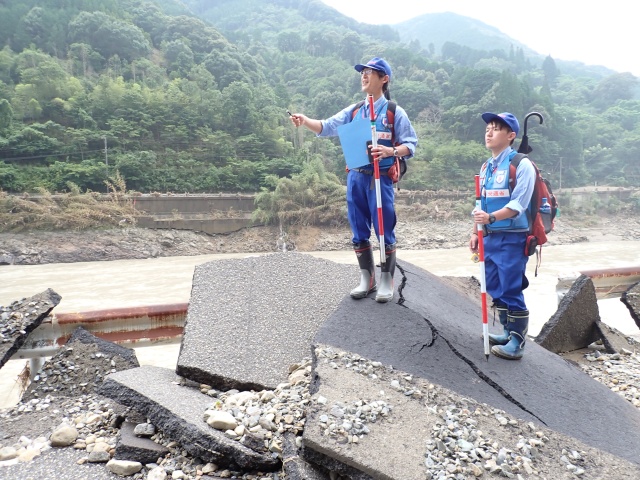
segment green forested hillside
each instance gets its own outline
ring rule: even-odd
[[[0,171],[0,190],[11,192],[33,191],[41,187],[52,191],[105,190],[104,181],[119,172],[131,190],[184,192],[256,191],[273,185],[275,179],[295,175],[308,166],[344,177],[344,161],[337,143],[291,128],[285,109],[323,118],[361,98],[359,78],[352,65],[378,54],[386,57],[394,68],[391,96],[408,111],[421,140],[404,185],[416,189],[469,189],[481,160],[487,155],[483,142],[484,125],[479,116],[482,111],[512,111],[522,119],[528,111],[540,111],[546,119],[543,125],[530,125],[529,134],[536,161],[555,183],[567,187],[589,184],[640,185],[640,108],[637,79],[629,74],[600,75],[592,69],[573,68],[569,76],[549,56],[541,63],[531,61],[523,48],[487,52],[449,41],[439,53],[415,40],[405,45],[392,27],[364,25],[347,18],[316,0],[169,0],[147,1],[123,0],[0,0]]]

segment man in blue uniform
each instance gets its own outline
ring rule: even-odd
[[[527,210],[534,190],[535,170],[529,159],[523,158],[517,167],[515,187],[509,185],[510,161],[517,152],[511,147],[520,129],[518,121],[514,115],[506,112],[501,114],[483,113],[482,117],[486,124],[485,143],[492,155],[483,165],[480,172],[481,198],[481,210],[473,210],[474,223],[483,225],[487,234],[484,240],[484,254],[486,289],[497,309],[503,330],[502,335],[489,335],[489,342],[493,345],[491,352],[496,356],[507,359],[520,359],[523,355],[530,316],[522,291],[529,285],[525,275],[528,257],[524,251],[529,228]],[[468,245],[473,252],[478,252],[478,237],[475,226]]]
[[[393,125],[388,125],[387,109],[390,97],[389,88],[392,72],[390,65],[382,58],[374,57],[368,63],[355,65],[355,70],[361,74],[361,90],[368,95],[373,95],[378,139],[376,147],[371,148],[371,154],[379,159],[381,198],[385,245],[380,247],[385,249],[385,261],[381,268],[380,285],[376,283],[372,248],[370,242],[372,224],[379,239],[380,233],[378,227],[376,193],[373,181],[373,164],[349,170],[347,181],[347,203],[348,217],[352,232],[352,243],[359,262],[361,274],[360,284],[351,291],[351,296],[357,299],[366,297],[369,293],[377,290],[376,301],[383,303],[392,300],[394,292],[393,279],[396,261],[396,240],[395,236],[396,214],[394,206],[394,194],[393,181],[387,174],[394,161],[394,157],[409,158],[413,156],[417,142],[417,136],[404,110],[397,105],[395,112]],[[363,121],[370,122],[369,103],[365,102],[353,116],[353,111],[357,104],[353,104],[326,120],[311,119],[300,113],[291,115],[291,120],[295,126],[304,126],[319,136],[338,136],[338,127],[353,121]]]

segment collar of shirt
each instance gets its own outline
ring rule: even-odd
[[[491,159],[491,167],[493,173],[508,154],[509,155],[514,150],[509,146],[504,150],[496,157]]]
[[[376,119],[384,106],[388,101],[384,95],[381,95],[374,103],[374,110]],[[369,105],[368,97],[366,97],[365,102],[364,114],[366,115],[366,118],[370,118]]]

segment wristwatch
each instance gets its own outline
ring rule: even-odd
[[[496,220],[496,219],[495,215],[491,214],[489,214],[489,224],[493,224]]]
[[[393,153],[394,157],[399,157],[399,153],[397,149],[397,148],[394,147],[393,149]]]

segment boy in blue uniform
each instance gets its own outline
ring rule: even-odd
[[[394,191],[392,179],[386,174],[394,161],[394,157],[409,158],[413,156],[417,142],[417,136],[404,110],[400,106],[396,107],[393,126],[387,125],[387,109],[390,97],[389,92],[389,84],[392,74],[390,65],[383,58],[375,57],[365,64],[358,64],[353,67],[361,74],[361,90],[368,95],[373,95],[378,138],[377,146],[371,149],[371,154],[379,159],[381,197],[385,244],[385,261],[381,268],[380,286],[376,283],[372,248],[370,242],[372,224],[379,239],[380,233],[378,227],[376,192],[372,182],[373,174],[373,165],[367,165],[361,168],[350,169],[347,179],[347,203],[348,217],[352,232],[353,247],[358,259],[361,273],[360,284],[351,291],[351,296],[357,299],[366,297],[369,293],[377,290],[376,301],[383,303],[392,300],[394,291],[393,280],[396,261],[396,240],[395,235],[396,215],[394,205]],[[368,101],[363,104],[353,117],[352,112],[356,104],[353,104],[326,120],[311,119],[302,114],[291,114],[291,120],[296,127],[304,126],[319,136],[338,136],[338,127],[353,121],[369,121],[370,115]],[[395,139],[395,145],[391,143],[392,131]]]
[[[517,167],[515,187],[509,185],[510,161],[517,152],[511,147],[520,129],[518,121],[511,113],[483,113],[482,117],[486,124],[485,145],[493,155],[483,165],[480,172],[481,198],[481,210],[473,210],[474,223],[483,225],[487,234],[484,241],[486,291],[491,296],[504,332],[500,335],[489,335],[489,342],[493,345],[491,352],[496,356],[507,359],[519,359],[523,356],[529,320],[529,314],[522,291],[529,285],[525,275],[528,257],[524,251],[529,228],[529,221],[526,211],[533,193],[535,177],[535,169],[528,158],[523,158]],[[479,251],[476,225],[468,245],[473,253]]]

